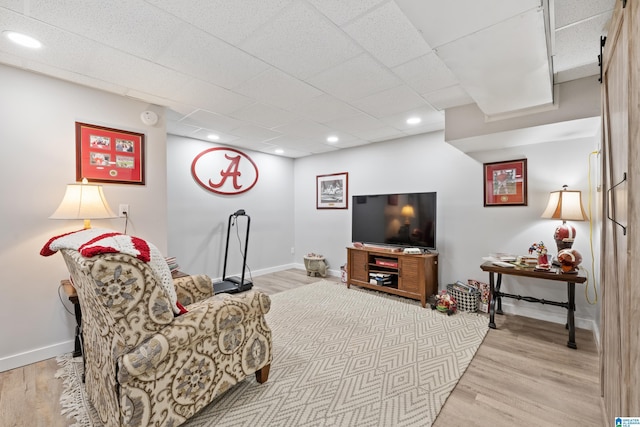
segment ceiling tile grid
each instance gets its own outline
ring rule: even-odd
[[[539,0],[459,0],[451,3],[438,0],[189,0],[104,0],[99,2],[34,0],[1,0],[0,5],[0,33],[10,30],[26,33],[42,41],[44,48],[35,51],[12,45],[3,33],[0,39],[0,63],[13,66],[167,107],[166,126],[170,133],[206,140],[211,133],[219,135],[217,142],[271,153],[282,147],[285,156],[298,157],[444,129],[444,109],[476,102],[486,113],[546,102],[534,80],[551,88],[553,71],[557,83],[598,73],[599,38],[611,14],[615,0],[549,0],[550,10],[541,9],[548,4]],[[544,40],[548,35],[553,49],[553,70],[543,55],[526,45],[532,40]],[[555,31],[546,35],[539,23],[527,29],[520,23],[534,13],[555,24]],[[412,126],[405,122],[410,115],[420,115],[423,122]],[[331,134],[340,139],[332,145],[325,140]]]
[[[363,53],[363,50],[326,18],[305,2],[296,2],[286,9],[278,16],[242,43],[239,47],[279,69],[299,79],[304,79],[321,71],[335,66]]]

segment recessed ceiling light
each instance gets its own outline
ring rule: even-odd
[[[42,43],[34,38],[21,33],[10,31],[4,31],[5,35],[13,42],[22,46],[30,48],[40,48],[42,45]]]
[[[207,138],[213,140],[218,140],[220,139],[219,135],[214,134],[211,134],[207,135]]]
[[[327,137],[327,142],[331,143],[335,143],[339,141],[339,138],[336,136],[331,136]]]
[[[420,117],[412,117],[406,120],[407,125],[408,124],[417,124],[421,122],[422,121]]]
[[[277,154],[283,154],[284,152],[284,150],[280,148],[277,149],[276,148],[274,152]]]

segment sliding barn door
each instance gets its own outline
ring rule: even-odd
[[[639,210],[639,144],[640,109],[639,105],[640,77],[640,20],[638,0],[617,1],[603,55],[602,109],[603,119],[603,187],[604,207],[601,254],[601,385],[607,422],[612,422],[615,416],[640,416],[640,277],[639,254],[640,234],[637,229]]]

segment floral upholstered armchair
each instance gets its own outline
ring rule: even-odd
[[[78,294],[83,314],[83,345],[85,361],[85,384],[88,396],[105,426],[178,426],[235,384],[254,373],[259,384],[267,380],[272,356],[271,332],[263,318],[270,308],[270,298],[262,292],[252,291],[234,295],[224,294],[213,296],[211,279],[203,275],[178,278],[174,282],[176,296],[183,313],[176,316],[171,300],[150,264],[135,256],[118,252],[85,257],[81,249],[58,248],[63,256]]]

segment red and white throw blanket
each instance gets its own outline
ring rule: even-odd
[[[92,257],[99,254],[110,253],[121,253],[133,256],[144,262],[148,263],[156,277],[163,287],[170,300],[175,314],[181,314],[187,311],[178,301],[170,270],[165,259],[156,247],[143,239],[105,229],[91,228],[60,235],[52,238],[45,244],[40,253],[43,257],[55,254],[59,249],[70,249],[77,250],[83,257]]]

